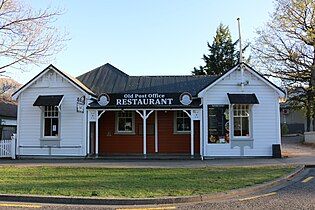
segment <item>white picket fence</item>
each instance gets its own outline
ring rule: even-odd
[[[15,159],[15,135],[13,135],[11,140],[0,140],[0,158],[10,158]]]

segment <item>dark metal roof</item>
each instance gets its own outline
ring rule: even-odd
[[[0,100],[0,117],[4,117],[15,118],[17,117],[17,104],[13,102],[8,102]]]
[[[229,100],[231,104],[259,104],[259,102],[255,94],[229,94],[228,92],[227,96],[228,95]]]
[[[44,96],[38,96],[38,97],[34,103],[33,106],[58,106],[60,103],[63,97],[63,95],[46,95]]]
[[[100,95],[102,93],[152,93],[156,92],[161,93],[188,92],[195,96],[203,89],[212,83],[217,77],[204,75],[198,76],[193,76],[189,75],[185,76],[130,76],[121,71],[108,63],[82,75],[77,77],[78,81],[79,80],[96,94]]]

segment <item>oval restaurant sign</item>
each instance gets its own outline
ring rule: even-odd
[[[98,104],[101,106],[126,107],[169,107],[178,105],[181,106],[188,106],[192,103],[193,99],[190,93],[185,92],[183,93],[136,93],[114,94],[101,94],[98,98]]]

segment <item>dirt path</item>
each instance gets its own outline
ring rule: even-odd
[[[315,158],[315,145],[303,143],[303,136],[294,136],[290,137],[283,137],[282,142],[282,152],[283,156],[288,157],[310,157],[314,156]]]

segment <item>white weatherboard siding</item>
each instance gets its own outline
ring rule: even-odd
[[[69,156],[86,156],[86,109],[83,114],[76,111],[76,105],[77,97],[83,96],[84,94],[62,77],[54,71],[50,70],[44,75],[38,79],[29,87],[24,90],[18,97],[19,107],[18,146],[18,155],[23,156],[32,155],[30,156],[38,155]],[[64,95],[64,97],[61,105],[60,120],[60,148],[51,148],[51,152],[49,148],[40,148],[42,139],[41,138],[42,131],[41,118],[42,115],[40,107],[33,106],[33,104],[39,95]]]
[[[238,69],[234,71],[207,91],[203,100],[204,118],[204,131],[205,156],[240,156],[240,148],[236,147],[232,149],[230,144],[208,144],[208,124],[207,115],[208,113],[207,106],[213,104],[229,104],[227,93],[255,93],[260,103],[252,106],[252,125],[253,149],[245,146],[244,156],[272,156],[272,144],[280,144],[279,114],[279,96],[277,92],[257,77],[245,69],[244,72],[244,82],[248,81],[250,83],[245,86],[243,92],[239,84],[241,81],[241,73]]]

